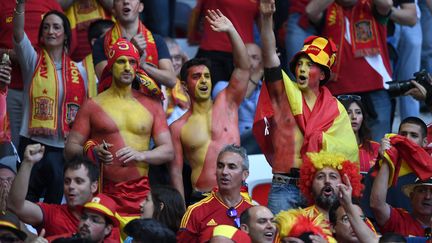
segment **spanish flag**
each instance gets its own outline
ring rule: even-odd
[[[389,182],[389,186],[397,184],[398,177],[414,172],[421,180],[426,180],[432,177],[432,158],[427,151],[406,137],[395,134],[386,134],[385,137],[390,139],[391,148],[386,150],[384,153],[384,157],[389,163],[390,171]],[[380,166],[382,163],[382,158],[379,162]]]
[[[344,154],[350,161],[358,161],[358,146],[351,125],[349,118],[344,107],[330,92],[326,87],[320,87],[320,93],[312,110],[308,108],[301,91],[298,87],[296,83],[292,82],[286,74],[282,70],[284,86],[291,110],[297,125],[303,134],[304,138],[301,142],[302,146],[300,151],[301,157],[305,157],[307,152],[318,152],[322,150]],[[268,91],[265,84],[264,84],[260,94],[254,123],[253,132],[260,147],[266,157],[268,162],[272,164],[276,146],[287,146],[283,144],[272,144],[269,134],[278,132],[272,122],[274,111],[272,107]]]

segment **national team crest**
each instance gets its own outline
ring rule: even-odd
[[[40,96],[42,97],[37,97],[33,100],[35,100],[35,106],[34,119],[45,120],[49,120],[53,119],[53,113],[54,109],[53,104],[54,104],[54,100],[50,98],[45,96]]]
[[[66,116],[66,122],[70,124],[71,123],[73,122],[75,118],[80,106],[78,104],[74,103],[67,103],[66,106],[67,111]]]
[[[372,40],[373,40],[373,36],[372,23],[370,20],[363,20],[355,23],[355,37],[357,42],[368,42]]]

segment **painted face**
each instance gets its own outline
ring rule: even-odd
[[[75,169],[66,169],[64,177],[64,193],[67,203],[69,207],[74,207],[82,205],[91,200],[93,194],[97,189],[97,182],[91,182],[88,174],[88,170],[85,166],[81,165],[79,169],[73,170]]]
[[[242,181],[246,180],[248,174],[248,170],[243,170],[242,165],[242,159],[240,155],[232,152],[225,152],[219,156],[217,163],[216,174],[217,181],[219,190],[223,191],[234,190],[238,190],[242,185]]]
[[[117,21],[118,21],[122,24],[130,23],[132,22],[139,21],[139,16],[140,12],[144,9],[144,5],[139,1],[141,0],[114,0],[113,7],[113,11]]]
[[[209,69],[204,65],[199,65],[197,66],[193,66],[188,69],[187,84],[188,91],[190,96],[192,97],[197,101],[201,101],[210,99],[212,86],[211,82],[211,78]]]
[[[315,199],[316,204],[324,209],[328,209],[338,200],[338,196],[339,190],[337,185],[341,183],[341,179],[340,175],[338,171],[330,167],[324,167],[324,168],[316,172],[313,182],[312,187],[312,193]]]
[[[424,185],[415,187],[410,196],[412,208],[413,208],[413,211],[420,215],[427,215],[431,216],[432,214],[432,186],[431,186]]]
[[[359,133],[358,132],[361,127],[363,120],[363,114],[361,109],[357,103],[356,102],[352,102],[349,107],[347,111],[348,114],[351,122],[352,128],[355,133]]]
[[[90,240],[90,242],[103,242],[103,239],[112,231],[112,226],[107,224],[105,217],[103,215],[93,212],[90,210],[84,210],[80,218],[79,226],[79,230],[80,236],[84,239]]]
[[[406,137],[412,141],[420,146],[424,147],[427,143],[426,138],[423,137],[421,131],[421,126],[411,123],[405,123],[400,126],[398,134],[402,136]]]
[[[112,68],[113,78],[116,83],[127,84],[127,85],[131,84],[135,77],[136,71],[138,65],[136,60],[134,58],[125,56],[120,56],[114,63]]]
[[[266,243],[264,242],[272,243],[275,237],[276,227],[273,221],[273,215],[271,211],[267,208],[262,206],[257,206],[250,209],[250,217],[248,227],[248,233],[253,242],[257,242]]]
[[[65,32],[62,19],[58,16],[55,14],[49,14],[51,15],[47,16],[42,24],[42,39],[45,46],[45,47],[50,48],[59,47],[63,48],[64,47],[65,39]]]
[[[340,206],[336,211],[336,218],[337,220],[333,228],[334,233],[338,242],[342,242],[353,243],[359,242],[359,241],[352,227],[347,214],[342,206]],[[364,214],[360,207],[356,205],[354,205],[355,211],[359,214],[361,218],[366,219]]]
[[[296,68],[296,78],[298,86],[301,90],[305,90],[309,88],[309,89],[314,90],[318,89],[319,87],[320,80],[324,79],[325,75],[318,65],[314,63],[311,59],[306,56],[302,56],[298,58]]]
[[[152,198],[151,193],[149,193],[146,198],[146,199],[141,202],[140,206],[141,218],[145,219],[148,218],[153,218],[154,210],[154,204]]]

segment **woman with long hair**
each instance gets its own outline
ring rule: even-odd
[[[78,65],[69,58],[68,54],[72,38],[72,34],[69,22],[63,13],[56,11],[49,11],[43,16],[38,35],[38,43],[31,43],[24,30],[25,16],[25,0],[18,0],[14,13],[13,22],[13,36],[14,46],[21,68],[24,83],[23,108],[23,117],[20,132],[20,141],[19,152],[22,157],[24,149],[28,144],[39,143],[45,146],[45,154],[41,161],[34,166],[31,174],[27,198],[32,201],[38,201],[42,196],[47,203],[60,203],[63,195],[63,170],[64,160],[63,156],[64,142],[72,123],[79,108],[86,98],[86,82],[81,74],[85,72],[83,67]],[[65,198],[69,201],[74,198]]]
[[[360,172],[364,174],[368,173],[369,169],[375,164],[380,144],[371,140],[371,134],[369,129],[366,123],[367,119],[367,113],[361,101],[361,97],[357,95],[339,95],[337,98],[344,106],[349,116],[351,121],[351,125],[356,137],[357,143],[359,147],[359,154]]]
[[[160,185],[151,187],[151,192],[141,204],[140,206],[141,214],[141,218],[152,218],[157,220],[164,224],[169,228],[175,232],[177,232],[179,228],[182,218],[185,212],[185,206],[184,201],[182,197],[178,191],[174,188],[170,186],[164,185]]]

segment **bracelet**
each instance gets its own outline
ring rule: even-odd
[[[254,81],[251,79],[248,80],[254,84],[254,85],[258,85],[258,81]]]
[[[14,9],[14,13],[18,15],[20,15],[24,14],[24,9],[22,12],[18,12],[15,7]]]

